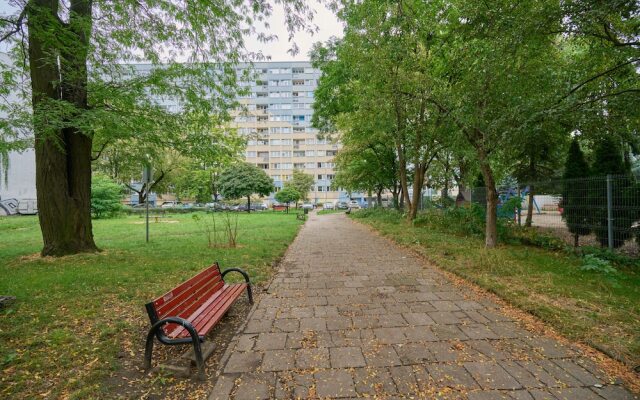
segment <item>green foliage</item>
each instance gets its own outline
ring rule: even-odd
[[[260,196],[268,196],[273,189],[273,180],[261,169],[250,163],[239,163],[231,166],[221,173],[218,184],[220,192],[225,198],[232,199],[236,199],[245,197],[249,199],[251,195],[256,194]]]
[[[589,226],[588,220],[590,213],[588,202],[585,198],[585,194],[584,185],[589,184],[585,181],[579,181],[578,179],[585,178],[590,175],[589,166],[586,161],[577,138],[574,138],[571,143],[565,164],[563,176],[563,181],[562,204],[563,212],[562,216],[565,221],[570,232],[577,236],[589,234],[591,230]]]
[[[597,257],[591,254],[589,254],[584,256],[583,263],[580,268],[582,271],[589,272],[593,272],[607,274],[616,274],[618,271],[606,260]]]
[[[313,175],[307,174],[302,171],[298,170],[294,170],[293,175],[291,180],[285,182],[284,187],[287,188],[292,188],[300,194],[300,199],[304,201],[308,201],[308,193],[312,188],[314,184],[314,179]]]
[[[609,245],[608,232],[608,209],[607,186],[604,177],[612,174],[611,185],[612,196],[611,201],[613,221],[613,247],[617,248],[623,245],[625,241],[633,236],[632,226],[639,216],[637,211],[627,205],[633,204],[633,198],[640,198],[640,190],[623,159],[621,149],[616,139],[606,135],[597,142],[594,154],[594,160],[591,170],[594,175],[601,177],[599,183],[593,192],[593,198],[591,202],[594,207],[589,213],[589,223],[593,226],[593,230],[601,246]]]
[[[121,202],[123,191],[122,186],[103,175],[97,174],[92,177],[91,194],[91,211],[94,217],[98,219],[103,218],[110,218],[115,216],[123,209]]]
[[[287,204],[291,203],[295,203],[299,201],[301,197],[300,193],[296,189],[292,187],[285,187],[279,191],[275,194],[275,198],[278,202]]]

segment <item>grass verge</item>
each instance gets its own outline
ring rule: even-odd
[[[534,247],[515,244],[501,245],[494,249],[486,250],[482,238],[449,233],[439,225],[425,224],[418,226],[409,225],[399,213],[383,211],[351,214],[355,218],[371,226],[384,235],[416,251],[438,266],[495,293],[515,306],[535,315],[548,323],[567,338],[587,343],[632,367],[640,364],[640,270],[632,268],[620,268],[613,276],[580,270],[582,258],[560,251],[552,251]]]
[[[109,220],[94,220],[94,234],[103,252],[57,258],[41,258],[38,253],[42,245],[37,217],[18,217],[0,218],[0,294],[17,297],[15,304],[0,312],[0,398],[116,398],[104,381],[122,367],[122,357],[138,355],[144,339],[140,334],[141,326],[149,325],[143,305],[217,260],[223,268],[234,266],[247,270],[253,282],[258,283],[270,277],[273,262],[281,257],[295,236],[301,223],[292,215],[273,213],[238,214],[238,248],[210,248],[203,225],[190,215],[176,215],[151,222],[151,242],[145,244],[145,226],[141,217],[134,216]],[[202,219],[211,217],[200,213]]]

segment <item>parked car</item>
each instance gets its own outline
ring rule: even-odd
[[[139,203],[131,206],[133,207],[131,208],[137,208],[135,209],[142,208],[146,208],[146,203]],[[151,203],[149,203],[149,208],[155,208],[155,204]]]
[[[314,205],[311,203],[305,203],[302,205],[302,209],[314,210],[312,209],[314,209]]]
[[[351,200],[348,204],[348,208],[355,209],[359,209],[361,208],[359,203],[355,200]]]
[[[341,209],[344,210],[349,208],[349,207],[348,203],[344,201],[341,201],[337,203],[336,206],[337,209]]]
[[[326,202],[325,204],[324,202],[323,209],[326,210],[334,210],[334,204],[330,202]]]
[[[181,204],[181,203],[173,201],[166,201],[162,203],[161,208],[176,208],[182,205]]]

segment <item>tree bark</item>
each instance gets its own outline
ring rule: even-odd
[[[531,227],[532,225],[532,218],[533,214],[534,202],[535,190],[534,185],[530,185],[528,204],[527,211],[527,216],[525,222],[525,227]]]
[[[377,205],[378,207],[382,207],[382,191],[385,189],[383,188],[378,188],[376,195],[377,199]]]
[[[407,166],[405,155],[401,145],[397,145],[397,149],[399,158],[399,171],[401,191],[401,197],[400,206],[401,208],[406,205],[406,207],[409,211],[411,208],[411,203],[408,192]]]
[[[488,248],[494,248],[497,244],[497,212],[498,198],[495,181],[492,169],[488,161],[487,156],[483,149],[479,148],[477,150],[480,167],[485,181],[487,198],[486,220],[485,235],[485,246]]]
[[[250,196],[247,196],[247,212],[250,213],[250,204],[251,206]]]
[[[417,163],[415,169],[413,187],[412,200],[410,206],[410,211],[407,217],[408,221],[412,221],[416,218],[419,206],[420,206],[422,190],[424,181],[424,177],[426,170],[426,166],[421,163]]]
[[[52,111],[50,102],[63,100],[72,104],[80,111],[88,108],[87,95],[87,70],[88,32],[90,32],[91,4],[85,1],[71,1],[70,21],[67,26],[58,19],[58,0],[35,0],[29,5],[28,18],[28,40],[34,128],[36,159],[36,183],[40,225],[44,244],[41,254],[45,256],[60,256],[84,252],[98,251],[93,238],[90,207],[91,183],[92,137],[81,132],[73,126],[60,129],[52,129],[41,122],[49,119]],[[50,36],[70,35],[76,40],[69,48],[57,50],[51,46]],[[62,40],[67,44],[68,38]]]

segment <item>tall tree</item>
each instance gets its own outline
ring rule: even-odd
[[[221,193],[225,198],[234,199],[245,197],[247,198],[247,212],[250,212],[251,202],[251,195],[256,194],[260,196],[267,196],[273,189],[273,180],[261,169],[252,164],[243,162],[231,166],[220,175],[219,182],[219,188]]]
[[[312,190],[315,181],[313,175],[307,174],[300,170],[294,170],[292,175],[292,179],[285,182],[284,187],[287,188],[292,188],[297,191],[300,195],[300,199],[304,201],[308,201],[308,194],[310,190]]]
[[[615,248],[622,246],[626,240],[633,236],[632,226],[637,218],[637,211],[631,207],[633,196],[637,195],[635,181],[631,176],[629,167],[625,164],[621,148],[617,139],[606,135],[598,141],[594,150],[594,159],[591,169],[593,175],[599,177],[595,187],[591,189],[594,201],[593,208],[589,213],[589,220],[601,246],[606,246],[610,244]],[[609,206],[611,209],[613,242],[609,244]],[[609,202],[609,191],[607,185],[611,185],[611,197]]]
[[[562,204],[563,212],[562,216],[565,221],[570,232],[574,234],[574,245],[577,247],[579,243],[579,236],[589,234],[591,231],[589,224],[590,210],[590,204],[588,204],[588,197],[585,188],[589,185],[584,179],[590,176],[589,167],[586,161],[577,138],[574,138],[571,143],[565,164],[563,179]]]
[[[256,33],[255,21],[262,21],[273,11],[270,2],[203,1],[177,2],[169,0],[151,1],[126,0],[113,2],[82,0],[28,0],[20,3],[14,15],[0,20],[0,43],[9,42],[15,49],[16,64],[25,66],[29,79],[9,79],[18,86],[24,81],[29,87],[17,92],[30,93],[31,107],[3,121],[0,127],[4,133],[29,125],[34,132],[36,156],[36,181],[40,224],[44,243],[42,254],[55,256],[96,250],[92,229],[90,210],[91,159],[94,136],[101,130],[113,133],[114,124],[126,125],[130,133],[153,124],[149,114],[165,114],[163,121],[181,130],[180,118],[173,118],[149,97],[173,97],[181,107],[179,113],[208,127],[210,114],[222,115],[235,98],[237,76],[233,64],[252,55],[244,48],[244,34],[257,34],[261,40],[269,40],[273,36]],[[291,32],[305,26],[312,9],[303,0],[273,0],[285,7],[286,23]],[[150,63],[141,74],[125,63],[145,61]],[[190,62],[181,64],[175,61],[185,59]]]

